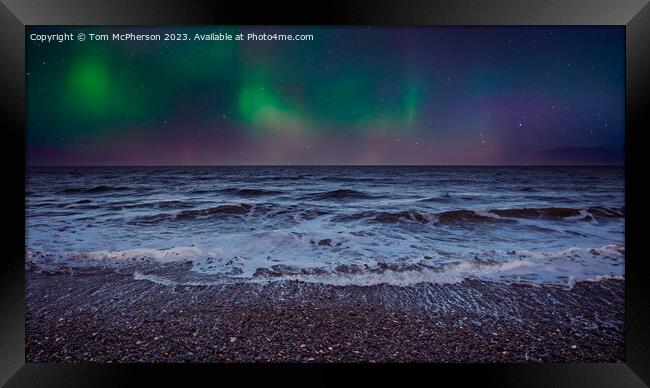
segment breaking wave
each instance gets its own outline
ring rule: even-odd
[[[141,248],[118,251],[75,252],[62,256],[39,252],[27,251],[27,262],[36,267],[47,268],[93,268],[97,266],[120,269],[134,267],[137,274],[149,273],[148,277],[133,275],[138,279],[151,280],[151,275],[170,283],[187,277],[178,267],[171,271],[164,269],[169,265],[179,265],[191,272],[196,284],[218,284],[227,281],[251,282],[270,281],[298,281],[343,286],[347,285],[366,286],[381,284],[408,286],[420,283],[457,283],[469,278],[513,282],[556,283],[571,285],[580,280],[595,280],[622,277],[625,248],[619,245],[610,245],[598,248],[572,248],[561,251],[538,252],[524,250],[520,251],[490,252],[477,253],[473,258],[457,258],[441,265],[434,257],[450,256],[450,253],[433,253],[424,260],[412,262],[372,261],[350,264],[350,260],[340,260],[327,266],[313,267],[314,261],[306,260],[301,264],[291,260],[284,264],[275,264],[262,254],[255,257],[230,256],[229,252],[222,249],[207,249],[194,246],[175,247],[166,249]],[[326,241],[323,245],[331,246],[330,241]],[[587,264],[592,267],[585,270]],[[214,267],[220,268],[216,273]]]

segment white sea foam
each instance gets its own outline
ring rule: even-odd
[[[465,278],[479,277],[498,273],[502,274],[524,268],[528,268],[535,265],[533,262],[525,260],[515,260],[507,262],[490,264],[484,264],[473,262],[464,262],[447,266],[439,270],[424,268],[425,269],[398,271],[388,270],[380,273],[367,271],[356,274],[348,274],[332,273],[324,275],[289,275],[284,278],[288,280],[297,280],[312,283],[318,283],[342,286],[350,285],[361,286],[370,286],[382,284],[401,286],[410,286],[422,283],[447,284],[462,282]]]
[[[133,275],[134,280],[143,280],[151,282],[157,284],[168,286],[172,286],[177,284],[177,283],[171,280],[158,275],[144,274],[138,271],[136,271]]]
[[[170,263],[221,255],[221,250],[217,249],[206,250],[195,246],[180,246],[167,249],[139,248],[115,251],[78,252],[70,254],[70,258],[74,260],[90,260],[107,262],[107,263],[133,260],[146,259],[157,261],[163,263]]]
[[[136,270],[133,274],[133,280],[142,280],[150,282],[156,284],[167,286],[209,286],[217,284],[222,284],[223,281],[216,279],[207,280],[203,281],[193,280],[174,280],[168,277],[162,275],[150,274],[146,274]]]
[[[518,252],[510,251],[505,252],[491,251],[461,255],[441,252],[431,254],[437,257],[419,261],[381,260],[356,261],[352,264],[344,258],[336,256],[330,260],[324,260],[316,268],[314,259],[304,258],[301,262],[292,256],[287,260],[270,261],[265,257],[246,256],[241,253],[253,254],[256,249],[274,246],[273,242],[283,241],[298,244],[299,239],[285,239],[270,232],[273,238],[237,249],[234,245],[232,251],[220,249],[206,249],[195,246],[164,249],[141,248],[119,251],[77,252],[53,261],[51,254],[27,252],[28,261],[42,265],[63,264],[76,267],[101,265],[108,266],[138,265],[148,269],[146,274],[141,271],[134,272],[134,278],[166,285],[181,284],[192,285],[213,284],[219,279],[227,278],[231,281],[248,281],[259,282],[289,280],[336,285],[348,285],[367,286],[381,284],[407,286],[423,283],[457,283],[467,278],[540,283],[559,283],[571,285],[580,280],[598,280],[623,277],[624,247],[619,245],[609,245],[598,248],[572,248],[555,252],[544,252],[524,250]],[[172,275],[168,272],[156,274],[157,265],[184,263],[191,265],[189,269],[194,275],[206,280],[178,281],[180,274]],[[231,252],[237,252],[241,255],[232,259]],[[302,242],[311,248],[316,244]],[[338,266],[343,266],[349,270],[341,270]],[[262,269],[269,271],[256,274]]]

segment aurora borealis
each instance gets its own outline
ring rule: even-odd
[[[619,27],[203,27],[27,27],[27,34],[132,32],[139,33],[255,33],[313,34],[313,41],[97,41],[38,42],[27,40],[27,163],[31,165],[180,165],[351,164],[494,165],[619,164],[623,163],[624,129],[624,29]]]

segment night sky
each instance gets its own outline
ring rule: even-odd
[[[28,33],[94,32],[179,33],[249,33],[314,34],[314,41],[225,41],[143,42],[131,41],[40,43],[27,40],[27,83],[28,99],[27,158],[30,165],[242,165],[281,164],[559,165],[622,164],[624,143],[624,29],[620,27],[488,27],[484,28],[436,27],[401,28],[349,27],[264,28],[260,27],[130,28],[28,27]]]

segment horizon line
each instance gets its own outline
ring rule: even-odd
[[[35,167],[624,167],[626,163],[613,163],[609,164],[83,164],[85,165],[77,164],[43,164],[25,165],[26,168]]]

